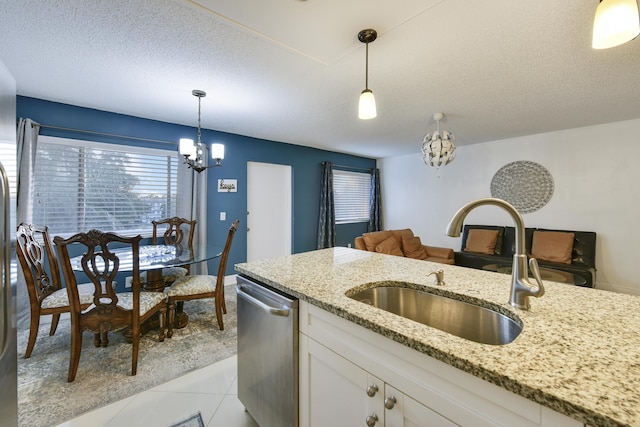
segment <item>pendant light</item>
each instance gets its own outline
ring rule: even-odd
[[[428,165],[437,167],[444,166],[452,162],[455,158],[455,137],[453,133],[446,130],[440,131],[440,121],[445,117],[443,112],[433,114],[433,118],[437,123],[437,127],[435,132],[425,134],[421,148],[424,162]]]
[[[365,120],[374,118],[377,116],[375,100],[373,93],[368,87],[368,44],[376,40],[377,36],[377,32],[372,29],[364,29],[358,33],[358,40],[361,42],[366,44],[366,57],[365,80],[365,88],[362,92],[359,99],[359,118]]]
[[[592,46],[595,49],[604,49],[614,47],[627,42],[637,37],[640,33],[640,18],[638,8],[637,0],[601,0],[596,10],[594,22]]]
[[[221,160],[224,159],[224,145],[217,143],[211,145],[211,156],[216,162],[214,165],[204,166],[204,153],[206,146],[201,141],[201,99],[206,96],[206,92],[199,90],[193,90],[191,94],[198,98],[198,119],[197,144],[193,140],[188,138],[181,138],[178,145],[179,154],[184,156],[184,163],[199,173],[209,168],[214,167],[221,166]]]

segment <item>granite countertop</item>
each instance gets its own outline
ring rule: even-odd
[[[331,248],[261,261],[237,264],[236,271],[356,323],[421,352],[538,403],[590,425],[640,426],[640,297],[545,281],[546,294],[540,298],[530,298],[531,311],[518,310],[509,305],[510,279],[508,275],[344,248]],[[514,342],[501,346],[476,343],[418,323],[350,299],[344,293],[353,288],[386,281],[401,281],[428,288],[435,293],[454,294],[460,299],[475,300],[521,319],[525,328]],[[433,277],[426,274],[443,268],[446,285],[442,287],[433,286]]]

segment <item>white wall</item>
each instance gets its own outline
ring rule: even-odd
[[[420,141],[416,141],[416,154],[401,156],[379,160],[383,200],[385,229],[412,228],[425,244],[460,249],[460,238],[452,238],[445,235],[445,229],[450,219],[463,204],[480,197],[490,197],[490,183],[495,172],[507,163],[520,160],[534,161],[546,167],[554,178],[554,195],[547,205],[535,212],[523,215],[526,226],[597,232],[597,250],[596,261],[597,273],[596,288],[640,295],[640,191],[637,187],[640,182],[640,119],[627,121],[458,147],[455,161],[439,170],[425,165],[419,151]],[[464,223],[470,224],[513,225],[511,218],[498,207],[483,206],[470,213]]]

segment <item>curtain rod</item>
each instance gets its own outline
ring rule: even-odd
[[[358,170],[370,172],[376,168],[365,168],[350,166],[345,165],[333,164],[334,167],[348,169]]]
[[[32,122],[32,126],[38,126],[42,128],[47,128],[74,132],[105,136],[126,139],[142,141],[159,143],[176,145],[176,142],[172,142],[147,138],[113,134],[86,130],[49,125],[45,125]]]

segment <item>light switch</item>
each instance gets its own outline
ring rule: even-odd
[[[226,212],[220,212],[220,221],[225,221],[226,219]]]

